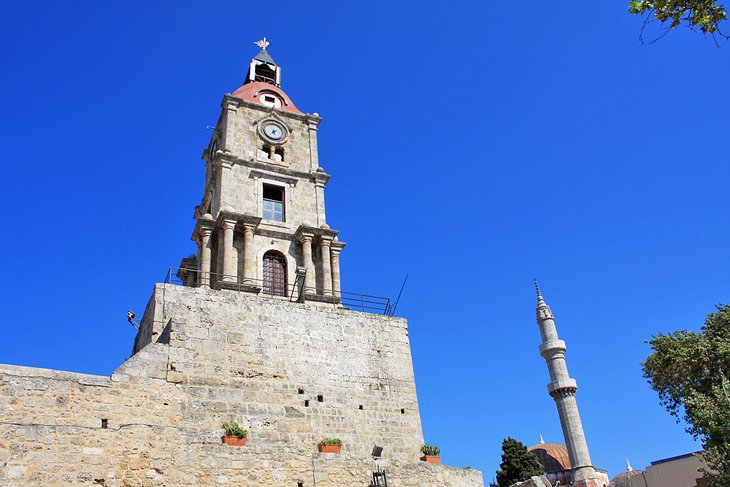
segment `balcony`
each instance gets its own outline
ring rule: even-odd
[[[216,273],[201,273],[198,269],[186,267],[175,267],[171,266],[165,278],[164,283],[191,287],[200,287],[202,282],[209,283],[209,287],[213,289],[222,289],[255,294],[300,303],[308,301],[314,301],[332,303],[342,308],[369,313],[393,316],[394,307],[391,298],[341,291],[335,292],[330,296],[308,292],[304,292],[304,280],[303,275],[298,275],[293,283],[289,284],[281,281],[257,279],[243,279],[233,276]]]

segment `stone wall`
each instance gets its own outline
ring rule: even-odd
[[[423,440],[413,375],[406,320],[350,311],[319,303],[296,303],[242,293],[157,284],[145,314],[133,356],[109,378],[13,366],[0,366],[0,484],[5,486],[38,485],[176,486],[180,485],[295,486],[366,486],[375,464],[369,455],[375,443],[385,448],[379,465],[387,471],[390,486],[452,485],[460,487],[484,485],[479,471],[429,465],[417,459]],[[221,422],[232,419],[249,430],[249,444],[243,448],[221,445]],[[323,437],[340,437],[344,444],[341,455],[317,453],[316,442]]]

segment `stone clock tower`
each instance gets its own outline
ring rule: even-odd
[[[330,177],[319,164],[317,138],[320,116],[302,113],[281,88],[281,69],[266,50],[266,40],[257,43],[262,49],[251,61],[244,84],[231,94],[224,96],[221,113],[212,137],[203,154],[206,166],[205,186],[202,200],[195,212],[196,225],[192,237],[198,246],[197,262],[183,261],[181,275],[186,282],[194,281],[200,286],[288,296],[298,299],[338,302],[340,298],[340,253],[345,245],[326,222],[324,189]]]
[[[362,296],[357,311],[340,289],[339,255],[344,245],[326,222],[324,189],[330,177],[319,164],[317,146],[319,115],[302,113],[281,88],[281,69],[267,52],[265,40],[257,43],[262,49],[251,62],[243,85],[223,98],[221,114],[203,156],[206,166],[204,192],[194,215],[196,222],[192,237],[197,244],[197,255],[184,259],[176,275],[155,286],[139,324],[131,356],[109,378],[0,364],[0,482],[4,486],[177,486],[222,485],[252,487],[424,486],[483,487],[481,472],[420,461],[423,438],[406,320],[391,315],[388,305],[375,310],[363,304],[373,296]],[[235,422],[248,431],[246,446],[230,447],[221,441],[223,422]],[[320,451],[319,442],[336,437],[342,444],[340,453]]]

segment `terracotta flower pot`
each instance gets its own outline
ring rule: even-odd
[[[421,457],[421,461],[425,461],[431,464],[437,465],[441,463],[440,460],[440,456],[437,456],[425,455]]]
[[[221,437],[223,443],[224,443],[231,446],[245,446],[247,442],[247,437],[244,437],[240,438],[236,436],[229,436],[225,435]]]
[[[319,452],[326,453],[334,453],[339,454],[341,450],[342,445],[338,444],[318,444],[318,448]]]

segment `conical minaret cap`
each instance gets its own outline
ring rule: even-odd
[[[547,306],[541,293],[538,283],[537,279],[534,279],[534,283],[536,291],[537,301],[537,306],[540,307]]]

